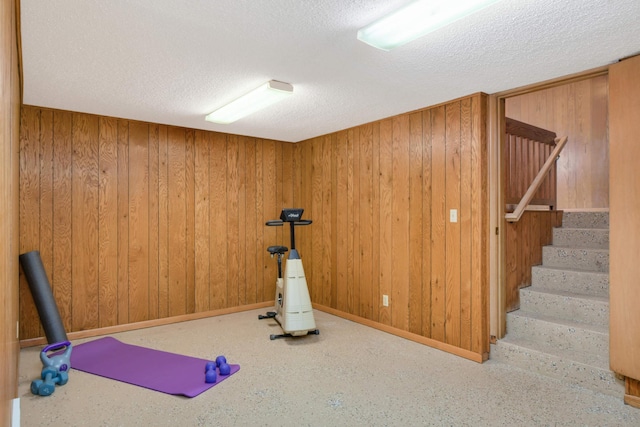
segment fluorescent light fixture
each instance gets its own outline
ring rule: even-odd
[[[293,93],[293,86],[287,83],[271,80],[257,88],[226,105],[218,109],[206,116],[205,120],[220,124],[230,124],[257,111],[267,107],[287,97]]]
[[[384,17],[360,29],[357,34],[357,38],[361,41],[379,49],[388,51],[456,21],[463,17],[473,13],[499,0],[418,0],[412,2]]]

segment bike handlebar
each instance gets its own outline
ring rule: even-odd
[[[267,227],[268,226],[282,226],[285,222],[281,220],[270,220],[265,223]],[[312,220],[299,220],[301,221],[290,222],[291,224],[292,222],[294,226],[299,226],[308,225],[312,224]]]

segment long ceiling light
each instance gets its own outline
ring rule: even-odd
[[[257,111],[267,107],[287,97],[293,93],[293,85],[275,80],[271,80],[257,88],[207,115],[204,120],[220,124],[230,124]]]
[[[357,38],[361,41],[379,49],[387,51],[404,44],[451,23],[463,17],[473,13],[499,0],[418,0],[412,2],[384,17],[360,29],[357,34]]]

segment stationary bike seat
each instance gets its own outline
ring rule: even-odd
[[[267,248],[267,251],[271,254],[283,254],[288,251],[288,248],[283,246],[271,246]]]

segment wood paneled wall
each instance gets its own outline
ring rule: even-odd
[[[542,264],[542,247],[551,244],[553,239],[553,228],[562,226],[562,211],[525,211],[518,222],[506,222],[505,229],[505,242],[506,246],[505,255],[505,275],[506,289],[505,296],[507,313],[520,308],[519,289],[532,285],[532,267]]]
[[[446,104],[368,124],[298,143],[294,150],[294,201],[306,209],[305,217],[314,221],[313,225],[301,228],[297,238],[313,302],[334,309],[483,355],[488,352],[488,227],[486,117],[486,96],[476,95]],[[451,209],[457,209],[458,223],[449,222]],[[389,295],[389,307],[382,306],[383,294]]]
[[[292,203],[292,180],[288,166],[292,160],[293,144],[40,108],[23,106],[20,135],[20,253],[39,249],[67,333],[189,314],[274,300],[276,267],[265,247],[282,242],[282,230],[264,226],[265,220],[277,218],[282,207]],[[20,338],[25,339],[43,336],[38,315],[25,279],[20,275]]]
[[[608,77],[604,75],[506,99],[506,115],[511,118],[555,132],[559,137],[568,136],[568,141],[557,163],[557,209],[609,208],[609,180],[608,101]]]
[[[640,146],[639,141],[640,127],[640,56],[635,56],[610,66],[611,98],[610,104],[611,120],[611,170],[610,179],[611,193],[610,226],[610,365],[612,370],[628,377],[625,401],[640,408],[640,323],[640,316],[638,312],[638,301],[640,301],[640,265],[638,261],[640,250],[640,190],[639,184]]]
[[[18,319],[18,199],[19,166],[18,147],[19,118],[21,98],[18,66],[17,13],[17,2],[10,0],[0,1],[0,188],[0,349],[0,376],[2,380],[0,391],[0,425],[11,425],[11,400],[17,396],[19,348],[16,332],[16,323]]]
[[[297,229],[297,243],[304,262],[313,303],[424,337],[486,358],[489,348],[488,323],[488,226],[486,120],[486,96],[480,94],[442,105],[293,144],[24,106],[22,110],[20,228],[21,252],[39,249],[67,331],[79,331],[273,300],[276,265],[264,248],[271,244],[288,244],[288,231],[264,226],[265,220],[278,218],[281,207],[302,207],[313,225]],[[25,279],[21,279],[21,338],[43,336]],[[458,222],[449,222],[450,209],[457,209]],[[382,294],[390,295],[390,306],[382,307]]]

